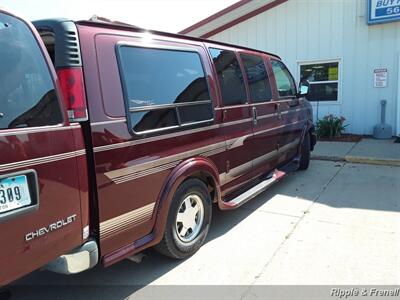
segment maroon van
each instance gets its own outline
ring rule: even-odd
[[[310,154],[316,141],[312,119],[312,109],[306,98],[310,85],[302,81],[298,92],[292,76],[278,56],[261,51],[179,35],[146,30],[110,22],[88,21],[75,22],[64,19],[41,20],[31,24],[5,11],[0,11],[0,246],[0,287],[40,267],[64,274],[76,273],[91,268],[100,261],[107,266],[152,246],[165,255],[180,259],[193,254],[204,243],[210,224],[213,203],[223,210],[237,208],[265,190],[289,172],[308,167]]]

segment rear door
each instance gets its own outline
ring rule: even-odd
[[[79,125],[71,126],[65,121],[65,115],[62,110],[53,78],[54,71],[48,65],[49,61],[44,55],[33,29],[25,22],[0,10],[0,246],[0,286],[28,273],[60,255],[67,252],[82,242],[80,199],[78,180],[77,158],[83,156],[85,151],[74,147],[74,130],[79,131]]]

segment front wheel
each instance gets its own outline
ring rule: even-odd
[[[162,254],[177,259],[183,259],[195,253],[202,245],[207,235],[211,220],[212,208],[210,195],[206,186],[200,179],[187,179],[177,190],[173,198],[170,208],[163,238],[161,242],[154,248]]]
[[[307,132],[304,137],[303,142],[301,146],[301,156],[299,166],[299,170],[304,170],[308,169],[310,161],[310,134]]]

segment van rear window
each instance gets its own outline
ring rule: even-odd
[[[143,48],[123,45],[119,47],[119,60],[121,75],[127,106],[130,116],[131,125],[134,132],[139,133],[177,128],[209,121],[213,119],[213,111],[207,82],[199,54],[197,52],[163,49]]]
[[[51,125],[62,123],[63,119],[52,79],[48,67],[38,44],[28,26],[20,20],[14,17],[0,13],[0,129],[27,127]]]

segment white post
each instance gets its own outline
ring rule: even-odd
[[[400,53],[399,51],[398,58],[398,69],[397,86],[397,117],[396,132],[396,136],[399,136],[400,138]]]

